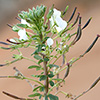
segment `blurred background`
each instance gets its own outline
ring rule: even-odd
[[[97,34],[100,34],[100,0],[0,0],[0,41],[2,41],[6,42],[7,37],[9,39],[14,37],[18,37],[16,33],[11,30],[12,29],[7,26],[8,23],[12,25],[18,23],[18,19],[17,21],[15,18],[19,12],[23,10],[27,10],[29,8],[35,7],[38,5],[45,4],[43,5],[47,6],[47,10],[54,4],[56,8],[60,10],[64,10],[67,4],[68,6],[69,4],[69,9],[64,18],[64,19],[68,20],[71,15],[74,8],[74,7],[78,7],[77,12],[80,12],[82,17],[82,25],[84,25],[89,18],[92,17],[92,20],[88,27],[84,29],[82,37],[78,43],[70,49],[69,53],[66,56],[66,57],[68,61],[73,57],[77,57],[85,51],[89,46],[95,38]],[[62,90],[68,93],[71,93],[77,95],[81,93],[90,87],[90,86],[100,75],[100,40],[98,40],[96,44],[92,50],[83,58],[74,64],[70,71],[70,73],[63,87],[61,87]],[[32,90],[28,83],[24,80],[8,79],[0,79],[0,99],[3,100],[15,100],[3,94],[2,91],[5,91],[19,96],[20,97],[27,97],[27,95],[32,94]],[[10,75],[14,75],[15,74],[15,70],[14,72],[13,67],[17,67],[25,76],[30,77],[31,74],[35,74],[36,73],[35,70],[27,70],[28,65],[32,65],[32,62],[24,60],[17,62],[16,63],[9,66],[1,67],[0,70],[0,76]],[[86,94],[78,99],[79,100],[100,100],[100,81],[96,86],[95,88],[94,88]],[[15,51],[9,52],[11,51],[1,50],[0,48],[0,64],[5,63],[4,61],[8,60],[8,61],[12,60],[12,54],[17,53],[19,53]],[[25,49],[21,51],[23,51],[23,55],[29,57],[30,55],[33,51],[30,49]],[[60,100],[67,100],[63,94],[59,94],[60,98]],[[60,60],[56,63],[59,64],[60,64]],[[63,75],[64,71],[63,73],[60,73]],[[77,15],[76,13],[75,17]]]

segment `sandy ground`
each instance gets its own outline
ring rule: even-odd
[[[63,87],[59,88],[62,90],[68,93],[71,93],[77,95],[88,89],[91,84],[100,76],[100,39],[99,39],[93,49],[83,58],[74,64],[70,71],[70,73]],[[69,53],[66,56],[66,57],[68,61],[73,57],[77,57],[85,51],[95,38],[97,34],[100,34],[100,11],[100,2],[97,0],[99,2],[87,3],[86,1],[81,3],[77,0],[76,1],[78,2],[71,1],[70,3],[63,0],[63,2],[59,0],[55,0],[54,3],[56,8],[60,8],[63,10],[67,3],[68,4],[70,5],[70,10],[77,6],[78,7],[78,11],[81,12],[82,19],[83,25],[88,19],[88,18],[92,16],[93,18],[90,25],[83,31],[83,33],[82,37],[78,43],[70,49]],[[32,93],[32,90],[28,83],[25,82],[25,81],[13,79],[0,79],[0,100],[15,100],[13,99],[8,97],[3,94],[2,95],[2,91],[5,91],[10,93],[15,94],[21,97],[28,97],[26,96]],[[9,66],[6,66],[2,68],[0,68],[0,76],[5,75],[14,75],[15,73],[14,69],[12,68],[16,66],[25,76],[30,77],[31,74],[36,74],[36,71],[34,70],[27,70],[28,65],[32,65],[32,62],[24,60],[17,62],[16,63]],[[100,91],[100,81],[96,86],[95,88],[94,88],[82,97],[79,98],[79,100],[100,100],[100,95],[99,97]],[[10,28],[4,25],[0,32],[0,41],[6,41],[7,38],[12,38],[17,36],[16,33],[12,32]],[[9,51],[0,50],[0,63],[4,63],[4,60],[11,60],[12,54],[17,53],[16,51],[11,52]],[[25,49],[23,50],[22,50],[24,55],[29,57],[29,55],[34,51],[30,49]],[[48,7],[52,5],[52,3],[50,0],[49,2],[45,1],[46,2],[38,2],[39,6],[42,3],[47,5]],[[59,94],[60,98],[60,100],[67,100],[63,94]],[[14,19],[11,21],[10,19],[9,23],[14,23],[19,22]],[[66,14],[66,21],[70,15],[70,11]],[[59,65],[61,60],[61,59],[56,63]],[[27,6],[30,7],[35,5],[36,7],[36,4],[32,4],[34,5]],[[60,74],[63,75],[64,71]],[[8,22],[9,21],[5,22],[8,23]],[[18,14],[14,15],[15,16]]]

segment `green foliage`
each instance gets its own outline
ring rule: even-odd
[[[42,81],[47,79],[47,76],[45,75],[41,75],[39,80]]]
[[[21,22],[13,26],[7,25],[11,27],[13,31],[18,33],[19,37],[20,38],[15,38],[12,41],[7,39],[7,41],[10,43],[0,42],[0,43],[9,47],[0,47],[1,49],[10,50],[17,50],[19,54],[13,54],[14,61],[6,62],[6,64],[0,64],[0,67],[12,64],[13,63],[20,60],[25,59],[33,62],[33,64],[31,65],[29,65],[28,69],[36,69],[37,72],[34,74],[33,72],[32,78],[28,78],[23,75],[20,71],[14,68],[17,74],[16,74],[13,76],[7,76],[7,78],[14,78],[24,80],[24,79],[29,83],[33,90],[33,94],[32,94],[28,96],[34,98],[38,98],[40,100],[59,100],[59,98],[55,95],[51,94],[52,90],[56,87],[59,87],[62,82],[65,82],[65,79],[68,75],[70,70],[68,70],[72,67],[73,63],[77,61],[92,49],[92,48],[100,36],[100,35],[97,35],[96,39],[93,42],[83,55],[82,55],[77,58],[72,58],[71,60],[67,61],[66,58],[66,54],[74,44],[76,44],[81,37],[82,31],[90,22],[91,21],[91,17],[88,21],[83,27],[82,29],[81,26],[81,17],[78,16],[80,15],[79,13],[74,23],[72,24],[69,23],[72,19],[73,18],[77,8],[75,6],[75,8],[68,22],[62,19],[65,14],[67,11],[69,6],[66,6],[65,10],[61,12],[58,10],[54,9],[54,5],[50,8],[45,18],[46,7],[43,5],[39,6],[35,7],[37,8],[28,9],[28,11],[21,11],[21,12],[18,16],[25,21],[25,24]],[[30,58],[24,57],[22,53],[20,48],[31,48],[32,50],[31,54],[29,55],[33,58]],[[74,26],[78,21],[79,20],[77,31],[73,33],[70,33]],[[64,73],[63,77],[59,78],[59,74],[64,70],[66,70],[66,73]],[[100,79],[99,77],[98,79],[90,88],[90,89],[94,87]],[[33,89],[33,84],[31,84],[31,81],[36,82],[34,83],[34,87]],[[57,62],[60,57],[62,57],[61,61]],[[19,31],[25,30],[24,31],[24,33],[20,33]],[[63,25],[63,27],[65,23],[65,27],[62,28],[61,26]],[[19,100],[27,100],[23,98]],[[75,38],[74,39],[71,37],[75,36]],[[66,95],[67,94],[63,92],[63,94],[65,94]],[[26,99],[29,100],[33,100],[31,99]]]
[[[41,56],[37,55],[35,55],[34,58],[38,60],[41,60],[42,59]]]
[[[50,94],[47,96],[51,99],[49,100],[59,100],[59,98],[57,96]]]
[[[54,67],[59,68],[59,66],[54,64],[49,64],[49,67],[52,68]]]
[[[50,85],[53,86],[54,86],[54,82],[52,81],[50,81]]]
[[[39,93],[34,93],[34,94],[29,95],[29,97],[34,97],[42,95]]]

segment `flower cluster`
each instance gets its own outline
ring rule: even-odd
[[[3,90],[3,93],[7,95],[16,99],[25,100],[49,100],[47,99],[54,100],[59,100],[58,96],[51,94],[52,90],[56,87],[56,88],[58,92],[55,94],[59,93],[59,89],[61,83],[64,82],[68,75],[69,75],[70,69],[76,61],[77,61],[90,51],[93,47],[100,36],[100,35],[97,35],[97,36],[93,42],[89,47],[83,54],[76,58],[73,58],[69,61],[66,60],[66,55],[72,46],[76,44],[80,39],[82,35],[82,30],[86,28],[90,22],[92,18],[89,18],[89,19],[83,27],[81,27],[81,20],[80,13],[78,13],[74,23],[70,23],[72,19],[73,18],[77,8],[75,6],[75,8],[71,16],[68,21],[64,20],[63,17],[66,13],[68,8],[68,5],[65,9],[65,11],[60,11],[54,8],[54,5],[50,8],[48,13],[45,18],[46,7],[44,5],[38,6],[35,8],[29,9],[29,11],[22,11],[18,16],[21,18],[16,18],[21,22],[13,26],[9,25],[12,29],[12,30],[18,34],[19,38],[8,39],[6,40],[10,43],[0,42],[0,43],[5,45],[9,47],[0,47],[1,49],[10,50],[18,50],[18,54],[14,54],[12,57],[15,59],[12,61],[8,61],[8,62],[4,64],[0,64],[0,67],[12,64],[13,63],[20,60],[25,59],[33,62],[33,65],[29,65],[27,69],[36,69],[36,71],[40,71],[39,75],[38,76],[36,72],[32,77],[34,78],[28,78],[23,75],[18,69],[14,67],[15,72],[18,73],[13,76],[1,76],[4,78],[14,78],[23,80],[24,78],[29,84],[33,90],[33,94],[32,94],[28,96],[33,98],[31,99],[25,98],[21,98],[5,92]],[[100,76],[91,86],[88,90],[84,92],[80,95],[74,98],[72,94],[68,94],[63,91],[61,93],[65,94],[66,96],[67,97],[72,99],[75,100],[94,87],[100,79]],[[23,56],[22,52],[19,49],[23,47],[24,48],[30,48],[34,51],[29,55],[34,57],[34,59],[31,59],[27,57]],[[73,33],[68,32],[73,29],[77,22],[78,24],[77,31]],[[66,70],[63,77],[60,78],[59,75],[63,70]],[[57,62],[60,57],[62,57],[62,61],[60,65],[57,64]],[[30,81],[33,81],[37,83],[33,86]],[[43,82],[40,81],[45,81],[43,85]]]

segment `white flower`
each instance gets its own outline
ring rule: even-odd
[[[52,38],[48,38],[47,40],[47,44],[50,48],[51,44],[52,46],[54,42]]]
[[[64,44],[62,43],[64,42],[60,42],[60,45]]]
[[[26,34],[26,30],[24,29],[25,30],[20,30],[18,31],[19,39],[22,40],[23,39],[24,40],[28,40],[28,38]]]
[[[13,39],[10,39],[11,42],[17,42]]]
[[[30,24],[27,22],[25,21],[27,20],[21,19],[21,24],[27,24],[30,28]]]
[[[62,47],[66,48],[66,45],[65,45]]]
[[[62,29],[63,31],[67,26],[67,22],[61,18],[61,12],[54,8],[54,10],[53,8],[54,12],[50,19],[49,19],[51,23],[51,26],[55,25],[54,24],[55,21],[58,26],[55,26],[55,27],[59,33]]]

